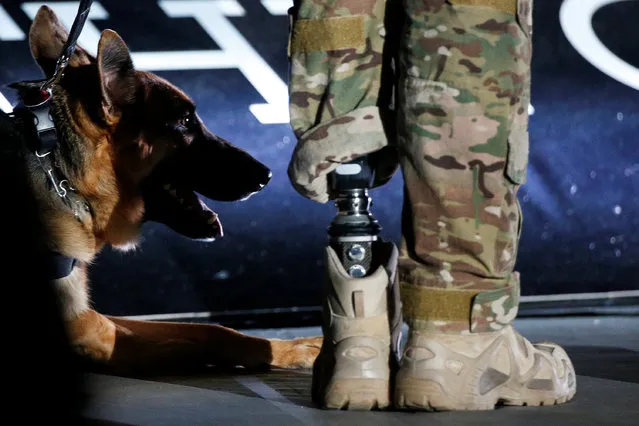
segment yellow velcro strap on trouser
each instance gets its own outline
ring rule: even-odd
[[[420,321],[464,324],[463,328],[472,332],[493,331],[508,325],[515,319],[518,309],[520,293],[519,278],[518,274],[514,273],[508,285],[492,290],[464,290],[432,288],[401,283],[401,296],[404,318],[408,321],[416,320]]]
[[[471,308],[474,297],[478,294],[478,290],[470,291],[446,289],[430,288],[401,283],[401,292],[402,308],[405,316],[420,320],[433,321],[458,322],[466,322],[470,323],[471,312]]]
[[[517,0],[449,0],[450,3],[454,5],[466,5],[487,7],[491,8],[507,13],[513,14],[513,15],[517,13]]]
[[[365,47],[364,17],[360,15],[352,16],[339,17],[317,20],[297,20],[294,25],[290,49],[291,53],[301,53],[338,50],[344,49]]]

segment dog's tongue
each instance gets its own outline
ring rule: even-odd
[[[149,184],[144,187],[145,213],[145,220],[162,223],[179,233],[189,238],[201,240],[213,240],[223,236],[223,230],[217,214],[210,209],[192,190],[182,188],[173,184]]]

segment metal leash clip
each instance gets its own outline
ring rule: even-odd
[[[47,171],[47,176],[48,174],[49,179],[53,186],[57,194],[62,198],[66,197],[67,193],[67,189],[64,188],[65,183],[68,186],[69,190],[73,190],[73,189],[69,184],[68,180],[65,179],[60,181],[59,184],[56,180],[53,174],[53,169],[49,168]]]

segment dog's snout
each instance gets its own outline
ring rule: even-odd
[[[237,174],[231,175],[229,177],[235,180],[236,184],[245,186],[245,189],[251,192],[256,192],[261,190],[268,184],[272,177],[272,172],[268,167],[246,152],[246,151],[234,149],[233,154],[227,158],[227,161],[234,156],[237,166]]]
[[[244,199],[260,191],[268,184],[272,177],[272,171],[246,151],[205,130],[203,137],[193,141],[177,161],[179,172],[176,173],[176,177],[182,184],[187,185],[203,196],[218,201],[235,201]]]

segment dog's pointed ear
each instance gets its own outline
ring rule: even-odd
[[[57,59],[62,52],[64,45],[68,38],[68,32],[66,28],[60,21],[55,13],[47,6],[42,6],[38,11],[31,26],[29,33],[29,42],[32,55],[47,77],[51,77],[54,71]],[[69,62],[69,66],[77,66],[86,65],[96,61],[94,58],[79,46],[76,46],[74,53]]]
[[[137,80],[134,67],[129,50],[125,43],[117,33],[111,30],[105,30],[102,34],[99,42],[97,59],[104,106],[108,114],[113,113],[114,107],[122,106],[130,103],[134,101],[136,93],[136,84]]]

